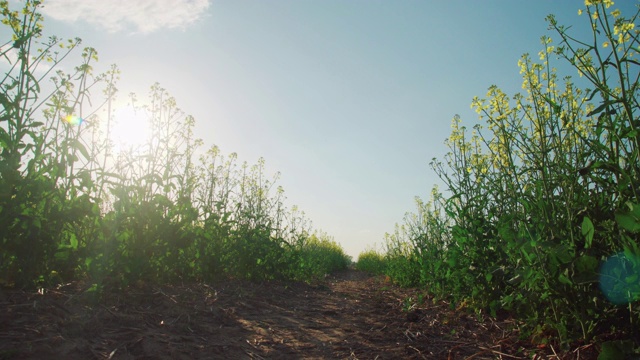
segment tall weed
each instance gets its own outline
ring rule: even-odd
[[[580,338],[587,339],[602,331],[621,331],[632,335],[640,317],[636,304],[640,299],[637,283],[639,251],[639,166],[640,124],[637,119],[639,79],[637,13],[627,19],[607,1],[589,1],[581,12],[592,28],[592,39],[577,40],[551,16],[546,19],[561,40],[556,46],[550,37],[542,37],[543,48],[538,55],[540,62],[534,62],[527,53],[519,61],[523,92],[510,97],[495,86],[490,87],[485,98],[474,98],[472,104],[482,120],[469,133],[459,116],[453,118],[451,135],[446,143],[450,150],[443,160],[434,159],[431,164],[452,195],[448,199],[436,198],[427,206],[418,200],[418,213],[405,216],[404,225],[397,225],[395,234],[387,236],[388,256],[400,265],[387,269],[389,274],[407,284],[413,283],[417,266],[421,272],[420,284],[454,302],[464,301],[479,313],[508,312],[522,320],[522,331],[535,341],[546,342],[550,335],[564,343]],[[559,57],[577,69],[579,75],[591,83],[593,88],[579,89],[569,75],[559,79],[553,64]],[[624,310],[610,300],[619,294],[628,306]],[[620,311],[626,314],[619,322]]]
[[[117,116],[119,69],[114,65],[103,74],[95,75],[92,68],[98,56],[94,48],[84,48],[73,73],[67,74],[56,68],[80,43],[79,39],[64,41],[55,37],[43,41],[42,17],[38,12],[41,1],[25,1],[21,10],[11,9],[7,1],[0,2],[2,25],[12,36],[4,40],[0,56],[11,62],[0,84],[0,152],[0,282],[7,286],[32,287],[83,278],[93,284],[90,289],[99,290],[107,286],[123,287],[136,282],[210,281],[228,277],[264,280],[279,278],[306,279],[345,267],[348,259],[339,246],[325,235],[314,235],[307,219],[296,207],[286,208],[284,190],[276,184],[279,175],[267,177],[264,159],[253,165],[238,163],[236,153],[224,157],[215,145],[205,152],[198,151],[204,143],[194,135],[195,120],[178,108],[176,100],[157,84],[152,85],[147,102],[130,95],[130,106],[148,114],[151,135],[142,145],[127,148],[116,147],[111,132]],[[104,96],[100,101],[90,96],[89,89]]]

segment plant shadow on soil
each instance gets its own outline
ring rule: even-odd
[[[212,284],[168,285],[151,285],[139,284],[122,291],[106,294],[98,303],[84,295],[82,284],[76,283],[38,293],[6,289],[0,296],[0,359],[34,359],[53,358],[76,359],[406,359],[460,359],[529,358],[535,353],[539,355],[552,354],[553,349],[536,347],[519,339],[510,319],[499,321],[479,318],[460,309],[452,309],[448,304],[427,299],[422,305],[407,308],[406,299],[426,294],[415,289],[403,289],[390,284],[383,278],[348,269],[313,284],[282,282],[253,283],[240,281],[231,281]],[[593,347],[585,347],[577,355],[587,359],[596,356]]]

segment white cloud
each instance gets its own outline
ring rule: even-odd
[[[9,73],[12,68],[14,72],[15,71],[19,71],[20,67],[19,63],[16,68],[14,68],[19,60],[18,55],[18,51],[12,47],[12,42],[4,47],[0,47],[0,72]],[[29,70],[34,74],[43,74],[51,69],[51,65],[44,61],[42,61],[34,67],[33,58],[32,56],[29,66]]]
[[[42,11],[45,15],[58,20],[71,22],[82,21],[95,25],[109,32],[113,33],[125,30],[131,30],[142,33],[150,33],[160,29],[185,28],[200,18],[206,11],[210,5],[210,0],[49,0],[44,2]]]
[[[12,46],[12,44],[10,44],[6,46],[8,47],[0,47],[0,63],[2,63],[2,65],[8,66],[10,67],[17,62],[18,58],[18,54],[16,50],[12,47],[8,49],[6,48]]]

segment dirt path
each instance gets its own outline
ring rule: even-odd
[[[451,310],[448,305],[427,301],[422,306],[408,309],[404,302],[407,297],[418,298],[421,294],[414,290],[399,289],[381,278],[350,270],[331,277],[313,286],[299,283],[273,283],[257,284],[241,282],[229,282],[213,285],[166,286],[158,287],[140,285],[120,294],[111,294],[98,303],[83,294],[78,284],[40,294],[5,290],[4,296],[0,294],[0,359],[263,359],[464,359],[525,358],[530,354],[517,339],[517,335],[507,332],[508,323],[480,322],[463,311]]]

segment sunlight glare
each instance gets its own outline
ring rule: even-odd
[[[130,149],[137,149],[146,144],[151,134],[150,125],[150,116],[147,110],[133,107],[129,105],[116,110],[114,116],[114,122],[111,131],[111,135],[115,148],[119,150]]]

